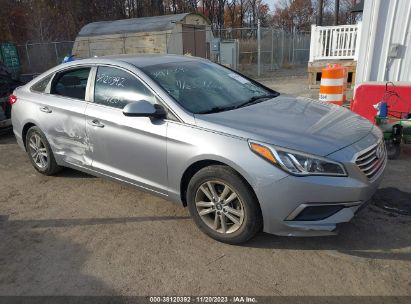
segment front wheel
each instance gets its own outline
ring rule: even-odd
[[[219,241],[232,244],[236,244],[244,242],[253,237],[262,228],[262,219],[261,212],[256,197],[248,184],[233,170],[226,166],[212,166],[201,169],[193,176],[189,184],[187,192],[187,200],[190,213],[197,226],[207,235]]]

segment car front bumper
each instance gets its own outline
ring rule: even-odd
[[[369,184],[350,178],[334,177],[308,177],[304,178],[296,177],[289,177],[277,182],[275,186],[261,189],[257,195],[260,199],[260,203],[264,219],[264,231],[270,233],[278,235],[295,236],[311,236],[330,235],[335,234],[336,225],[342,223],[350,221],[358,209],[370,199],[377,189],[382,178],[382,174],[370,184]],[[299,220],[298,215],[308,207],[321,207],[319,206],[330,207],[328,206],[338,207],[336,212],[332,212],[328,217],[319,216],[318,219],[306,220]],[[270,200],[270,203],[261,204],[261,198],[266,201]]]
[[[358,210],[368,202],[376,191],[383,177],[383,173],[387,160],[385,159],[379,173],[370,181],[355,164],[353,157],[357,152],[368,147],[373,143],[381,139],[379,134],[371,134],[353,146],[347,147],[327,157],[343,162],[348,172],[348,177],[311,176],[301,177],[290,175],[274,182],[261,185],[255,189],[262,211],[264,223],[264,231],[268,233],[285,236],[319,236],[336,234],[336,229],[338,224],[350,221]]]

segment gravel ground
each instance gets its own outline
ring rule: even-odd
[[[264,79],[258,80],[263,84],[281,93],[299,96],[314,98],[318,99],[319,89],[313,90],[308,89],[308,81],[306,76],[295,76],[293,77],[273,79]]]
[[[259,79],[260,82],[269,87],[281,93],[312,98],[317,100],[319,96],[319,89],[309,89],[308,80],[305,69],[305,74],[302,76],[298,69],[293,76],[283,76],[280,73],[277,77],[265,78]],[[353,91],[351,88],[346,91],[348,101],[352,100],[353,95]],[[290,70],[294,72],[294,69]]]
[[[35,172],[24,152],[20,150],[11,134],[0,136],[0,295],[297,295],[411,295],[411,217],[386,212],[372,204],[366,208],[350,223],[343,226],[338,236],[317,238],[286,238],[260,233],[256,238],[242,246],[230,246],[213,241],[200,232],[189,218],[187,210],[153,196],[120,184],[67,169],[55,177],[45,177]],[[405,200],[411,201],[411,149],[406,147],[400,160],[389,162],[381,189],[390,189]]]

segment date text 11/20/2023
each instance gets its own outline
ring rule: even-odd
[[[197,296],[193,297],[189,296],[153,296],[149,298],[150,303],[256,303],[258,302],[255,297],[241,296],[233,296],[229,297],[225,296]]]

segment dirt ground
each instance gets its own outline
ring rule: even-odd
[[[258,80],[265,85],[281,93],[312,98],[317,100],[319,96],[319,89],[309,89],[308,80],[306,75],[298,75],[293,76],[289,76],[283,77],[280,75],[274,78],[266,78]],[[348,102],[352,99],[353,95],[353,88],[348,88],[346,93]]]
[[[296,75],[298,76],[279,77],[259,79],[258,81],[267,86],[281,93],[299,96],[314,98],[318,99],[319,89],[315,90],[311,90],[309,89],[307,76]]]
[[[39,174],[32,167],[26,155],[17,145],[13,136],[9,133],[0,135],[0,295],[255,295],[411,295],[411,217],[386,211],[371,204],[356,216],[353,221],[343,226],[338,236],[315,238],[287,238],[260,233],[256,238],[241,246],[231,246],[216,242],[202,234],[189,218],[188,211],[171,203],[127,186],[67,169],[54,177],[46,177]],[[408,204],[411,200],[411,145],[404,146],[401,159],[388,162],[384,180],[375,198],[388,200],[392,197]]]

